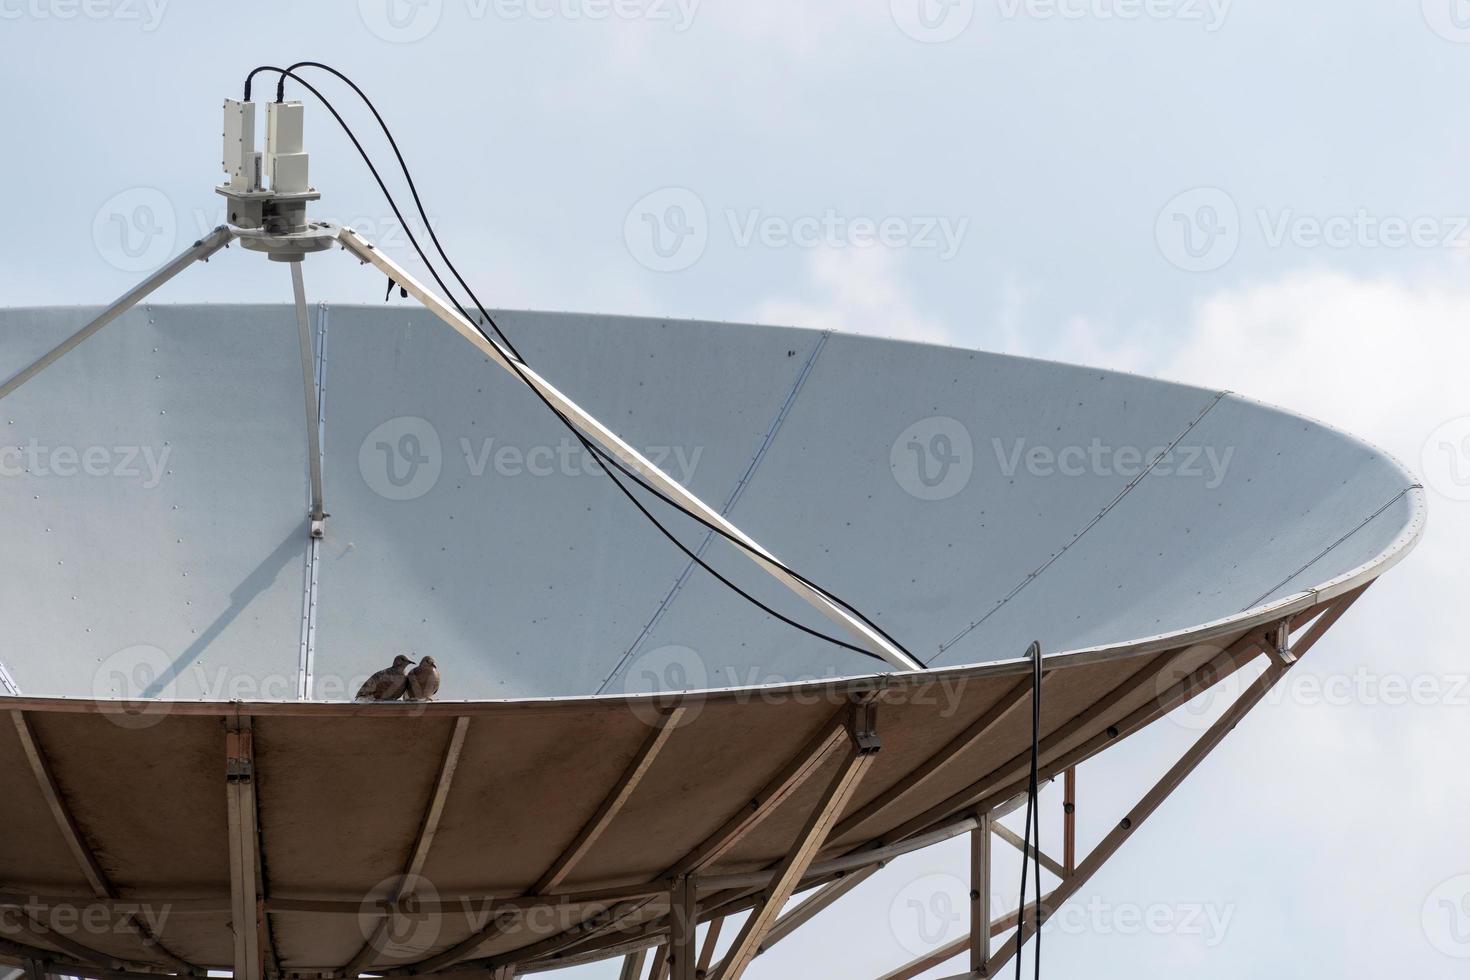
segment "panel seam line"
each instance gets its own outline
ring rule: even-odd
[[[1401,490],[1369,516],[1339,537],[1306,563],[1288,575],[1281,581],[1245,606],[1242,611],[1249,610],[1261,604],[1264,600],[1321,560],[1356,534],[1409,493],[1417,489],[1422,489],[1422,484],[1413,484]]]
[[[721,516],[728,516],[752,482],[755,472],[763,461],[799,396],[832,332],[826,329],[820,333],[812,349],[753,456],[720,510]],[[648,621],[598,688],[597,694],[603,693],[651,634],[677,598],[696,567],[696,562],[690,559],[685,567]],[[706,531],[694,554],[701,559],[714,538],[714,531]]]
[[[1125,485],[1104,508],[1073,536],[1071,540],[1039,567],[1030,573],[991,609],[983,616],[972,622],[949,640],[939,645],[938,654],[942,655],[980,626],[1060,559],[1113,510],[1166,458],[1177,448],[1180,442],[1231,392],[1224,390],[1219,392],[1167,447],[1160,451],[1141,472]]]

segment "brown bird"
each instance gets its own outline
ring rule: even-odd
[[[386,701],[398,700],[404,693],[408,678],[408,667],[415,662],[405,656],[397,655],[390,667],[376,672],[364,683],[357,695],[357,700]]]
[[[421,701],[432,700],[440,689],[441,675],[432,656],[424,656],[416,667],[408,673],[406,699],[413,701]]]

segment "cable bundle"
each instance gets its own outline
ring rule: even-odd
[[[522,368],[530,366],[495,321],[450,260],[429,219],[409,169],[387,123],[361,88],[343,73],[325,64],[303,61],[284,68],[260,65],[246,76],[243,100],[250,101],[253,78],[261,72],[278,72],[276,102],[284,101],[285,79],[292,78],[313,94],[338,122],[366,164],[416,252],[449,302],[486,340],[500,350],[511,369],[599,463],[599,467],[636,509],[689,559],[743,599],[786,625],[843,649],[882,661],[877,654],[802,624],[778,612],[725,577],[684,544],[635,496],[618,474],[623,474],[647,491],[751,555],[759,553],[748,544],[697,514],[691,514],[629,467],[592,441],[528,381]],[[318,89],[296,73],[305,68],[324,70],[350,87],[374,116],[393,151],[412,196],[417,211],[440,259],[471,301],[480,318],[473,317],[447,285],[417,239],[372,160],[350,126]],[[853,606],[767,554],[759,557],[774,564],[781,570],[823,598],[854,616],[923,667],[928,665]],[[495,339],[485,332],[484,323],[494,331]]]

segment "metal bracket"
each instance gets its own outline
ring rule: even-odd
[[[252,733],[248,730],[226,732],[226,782],[231,783],[247,783],[253,780],[253,742]]]
[[[1269,654],[1283,667],[1289,667],[1296,663],[1299,658],[1292,650],[1290,638],[1291,630],[1291,619],[1283,619],[1266,633],[1266,647]]]
[[[876,723],[877,705],[870,700],[853,705],[852,714],[849,723],[849,729],[859,755],[872,755],[878,753],[882,747],[881,740],[877,732]]]
[[[227,782],[250,782],[253,777],[253,765],[252,760],[245,758],[238,758],[232,757],[227,760],[226,777]]]

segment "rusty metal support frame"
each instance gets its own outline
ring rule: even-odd
[[[816,775],[834,752],[845,743],[854,742],[855,706],[845,706],[837,711],[823,726],[752,799],[746,806],[729,818],[714,832],[658,879],[671,881],[683,876],[696,876],[745,839],[766,819]],[[567,935],[575,935],[573,941],[551,946],[557,954],[594,936],[579,926]],[[549,940],[539,946],[553,943]]]
[[[736,960],[708,967],[716,948],[713,924],[733,915],[752,913],[735,947],[747,968],[751,960],[785,938],[895,856],[965,834],[973,835],[974,882],[981,882],[978,828],[986,817],[995,822],[1015,796],[1018,783],[1008,761],[949,800],[925,814],[926,822],[910,821],[883,840],[854,848],[831,848],[832,833],[810,847],[798,872],[790,855],[763,871],[735,874],[709,874],[709,870],[814,778],[825,779],[862,756],[862,745],[876,747],[871,705],[857,704],[837,710],[753,798],[668,871],[645,883],[611,888],[558,890],[579,858],[607,828],[649,770],[678,718],[649,732],[601,804],[542,876],[552,889],[523,897],[493,899],[494,909],[540,906],[552,901],[588,906],[590,918],[566,932],[500,955],[451,963],[437,971],[416,963],[377,971],[393,976],[434,973],[491,976],[508,969],[539,972],[643,950],[642,970],[654,948],[663,948],[662,980],[678,965],[677,949],[689,942],[688,934],[675,941],[672,917],[650,904],[669,901],[683,875],[689,886],[683,897],[695,902],[694,927],[711,926],[697,952],[696,977],[737,978]],[[1115,833],[1080,861],[1076,845],[1076,766],[1167,713],[1249,662],[1265,663],[1270,679],[1288,670],[1277,655],[1289,639],[1295,657],[1303,656],[1364,590],[1358,589],[1295,618],[1291,636],[1283,637],[1279,623],[1255,628],[1190,670],[1157,657],[1149,660],[1144,677],[1170,667],[1152,680],[1159,688],[1142,707],[1128,708],[1143,692],[1145,681],[1135,672],[1104,698],[1116,720],[1105,731],[1087,735],[1104,721],[1091,706],[1044,738],[1043,778],[1063,779],[1063,852],[1046,867],[1061,883],[1018,928],[1016,913],[999,916],[972,899],[971,936],[922,958],[927,970],[969,950],[971,976],[995,975],[1036,928],[1104,862],[1172,790],[1172,785],[1145,799],[1129,816],[1130,827]],[[264,974],[272,974],[269,933],[258,928],[274,912],[358,914],[362,905],[341,898],[268,896],[260,876],[258,833],[249,834],[232,826],[232,849],[238,840],[241,872],[230,896],[179,899],[173,910],[184,913],[231,912],[243,901],[242,921],[257,923],[254,954]],[[47,964],[47,972],[100,979],[153,973],[160,967],[118,960],[84,948],[54,953],[41,947],[19,946],[22,956],[0,947],[0,962],[22,966],[27,958]],[[45,910],[54,907],[95,907],[137,917],[139,906],[164,899],[110,896],[105,888],[96,898],[19,896],[0,891],[0,905]],[[250,719],[241,717],[227,756],[227,775],[253,790],[254,756],[241,741]],[[950,745],[961,746],[1009,709],[1014,690],[1007,690]],[[1176,783],[1214,747],[1204,738],[1166,779]],[[415,853],[421,860],[437,823],[432,800]],[[780,916],[781,904],[803,887],[818,889],[795,909]],[[997,950],[976,948],[988,919],[990,938],[1015,933]],[[45,760],[20,708],[11,710],[36,756]],[[422,905],[426,913],[462,907],[462,899],[449,897]],[[1014,841],[993,822],[985,847]],[[78,830],[66,835],[75,854],[90,855]],[[937,754],[920,765],[922,770],[949,764]],[[53,783],[54,812],[69,816]],[[238,811],[248,825],[254,814],[253,801]],[[917,976],[902,967],[889,978]],[[382,911],[385,920],[396,911],[390,902]],[[242,930],[242,943],[250,943],[250,930]],[[457,727],[469,721],[463,716],[454,719]],[[833,809],[834,822],[846,806]]]
[[[879,871],[882,866],[875,864],[858,871],[845,874],[820,888],[813,894],[777,920],[760,947],[759,953],[765,952],[793,933]]]
[[[688,709],[678,707],[661,716],[657,724],[590,820],[532,889],[534,894],[549,894],[563,884],[579,862],[601,837],[630,800],[673,733],[680,725]]]
[[[258,817],[254,777],[253,728],[249,716],[237,716],[225,731],[225,775],[228,823],[229,861],[231,884],[231,923],[234,934],[234,980],[261,980],[265,973],[267,927],[258,869],[260,865]]]
[[[105,901],[115,901],[118,894],[98,862],[65,800],[49,760],[24,711],[12,709],[10,713],[22,748],[45,802],[53,817],[62,836],[96,898]],[[202,975],[204,971],[170,952],[137,916],[129,915],[125,921],[146,953],[163,960],[180,973]],[[101,957],[102,962],[98,964],[98,954],[72,942],[71,954],[81,961],[106,966],[123,967],[131,965],[129,961],[116,961],[109,957]]]
[[[619,975],[619,980],[642,980],[643,967],[647,956],[647,949],[640,949],[627,955]]]
[[[972,861],[972,922],[969,934],[882,976],[879,980],[910,980],[963,953],[969,953],[968,970],[946,979],[996,977],[1065,901],[1081,889],[1244,718],[1248,715],[1361,594],[1361,589],[1341,597],[1314,619],[1287,659],[1279,653],[1289,645],[1289,623],[1266,631],[1267,642],[1258,645],[1256,658],[1266,653],[1265,670],[1126,814],[1080,864],[1076,860],[1075,823],[1076,789],[1075,765],[1066,768],[1063,807],[1065,853],[1060,867],[1047,866],[1061,880],[1040,902],[998,919],[991,918],[988,896],[990,892],[990,840],[997,835],[1008,841],[1012,835],[983,833],[988,815],[980,814],[981,825],[973,834]],[[991,952],[991,937],[1008,930],[1014,930],[998,950]]]
[[[563,883],[580,861],[623,810],[684,718],[688,709],[676,707],[660,716],[653,729],[592,816],[531,890],[531,895],[545,895]],[[471,957],[500,931],[499,920],[493,915],[484,926],[451,948],[415,964],[415,971],[425,973],[443,970]]]
[[[1028,846],[1020,835],[1001,824],[997,822],[992,825],[992,834],[1024,854],[1030,854],[1042,867],[1060,878],[1066,873],[1063,863],[1056,860],[1044,852],[1040,851],[1033,845]]]
[[[1021,706],[1030,702],[1032,681],[1029,676],[1008,690],[978,718],[944,747],[893,786],[886,790],[841,823],[832,836],[839,839],[895,804],[926,783],[967,749],[985,738],[1003,721]],[[1052,673],[1043,676],[1043,686]]]
[[[49,977],[62,976],[100,980],[159,980],[158,972],[147,972],[124,965],[103,966],[70,958],[47,949],[25,945],[9,939],[0,939],[0,964],[20,970],[16,980],[45,980]]]
[[[587,919],[565,932],[504,956],[462,961],[465,967],[492,966],[507,962],[527,963],[575,955],[584,945],[623,925],[654,899],[668,893],[671,883],[688,876],[698,881],[699,873],[742,841],[828,764],[833,754],[847,746],[858,758],[867,758],[879,748],[872,696],[861,696],[838,710],[755,797],[657,880],[665,883],[659,891]],[[448,953],[427,961],[417,969],[428,973],[431,964],[443,970]],[[772,872],[762,883],[763,890],[774,886],[778,873]],[[665,961],[673,957],[666,940],[662,948]],[[666,923],[659,930],[666,937],[672,932]]]
[[[1254,628],[1191,671],[1175,667],[1177,654],[1170,652],[1153,658],[1100,700],[1043,739],[1043,779],[1052,780],[1141,729],[1213,685],[1230,672],[1259,657],[1271,626]],[[986,812],[996,817],[1011,810],[1024,788],[1026,754],[1019,756],[887,835],[881,846],[866,845],[811,864],[806,875],[808,883],[882,864],[889,859],[973,831]],[[699,855],[728,850],[726,841],[742,839],[775,802],[794,791],[792,784],[810,777],[843,713],[839,712],[744,809],[662,879],[665,894],[673,874],[694,869]],[[668,941],[668,927],[654,921],[610,941],[606,928],[593,932],[576,928],[559,943],[546,942],[475,965],[516,960],[537,971],[588,962]],[[698,879],[701,891],[729,893],[708,899],[708,915],[728,916],[749,910],[757,903],[751,898],[771,882],[775,870],[733,875],[701,875]],[[1163,685],[1160,672],[1170,668],[1179,670],[1180,679],[1103,731],[1075,745],[1075,735],[1152,684]],[[1362,590],[1357,590],[1297,620],[1298,627],[1311,627],[1297,649],[1303,654]],[[839,824],[829,840],[858,825],[850,817]],[[996,703],[1001,706],[1017,691],[1011,690]],[[983,717],[967,731],[985,727]],[[962,952],[962,943],[944,960]],[[1075,845],[1075,822],[1068,835]]]
[[[971,888],[969,896],[971,915],[969,942],[971,972],[980,977],[990,976],[992,865],[994,827],[998,826],[990,812],[980,817],[980,825],[971,834]]]
[[[373,957],[378,952],[400,906],[411,901],[437,832],[460,760],[470,723],[469,716],[456,717],[434,786],[424,812],[416,842],[405,870],[387,897],[387,914],[380,919],[372,935],[341,971],[344,976],[353,977],[372,964]]]
[[[695,881],[691,876],[683,875],[676,880],[670,898],[670,921],[669,964],[671,980],[696,980],[696,973],[698,953],[697,933],[699,908]]]
[[[1076,813],[1077,771],[1075,766],[1066,770],[1064,778],[1063,818],[1064,830],[1063,878],[1074,873],[1076,865]]]
[[[773,928],[784,904],[796,890],[823,844],[830,838],[832,823],[841,813],[881,746],[876,729],[876,706],[870,697],[860,697],[837,711],[749,803],[658,879],[675,888],[679,879],[689,879],[697,888],[703,884],[698,873],[733,848],[815,776],[829,767],[834,754],[841,758],[837,773],[792,851],[757,887],[755,910],[731,953],[741,952],[744,960],[733,972],[723,973],[734,965],[730,958],[709,971],[709,977],[737,978],[759,950],[768,932]],[[505,956],[462,963],[467,967],[514,961],[547,965],[563,957],[577,956],[583,946],[619,926],[650,903],[652,896],[630,904],[619,914],[604,914],[587,920],[572,929]],[[664,937],[661,952],[665,962],[678,960],[675,951],[669,948],[673,923],[646,927],[646,932]],[[728,914],[712,900],[707,908],[717,918]],[[749,949],[742,952],[741,945],[749,939]],[[656,971],[650,980],[660,980]]]
[[[668,944],[666,943],[657,948],[648,976],[648,980],[663,980],[667,971],[667,963],[669,952]]]
[[[840,750],[837,770],[799,833],[792,849],[779,865],[771,882],[764,891],[724,960],[713,971],[713,980],[740,980],[779,918],[786,903],[794,893],[869,770],[882,746],[876,730],[875,706],[868,702],[854,705],[848,725],[849,742]]]
[[[726,918],[722,916],[711,920],[701,949],[696,967],[696,977],[701,978],[707,977],[724,923]]]
[[[741,811],[733,815],[713,834],[693,850],[671,870],[670,875],[697,873],[714,864],[718,859],[743,840],[814,775],[831,754],[849,735],[848,709],[842,708],[824,726]]]

